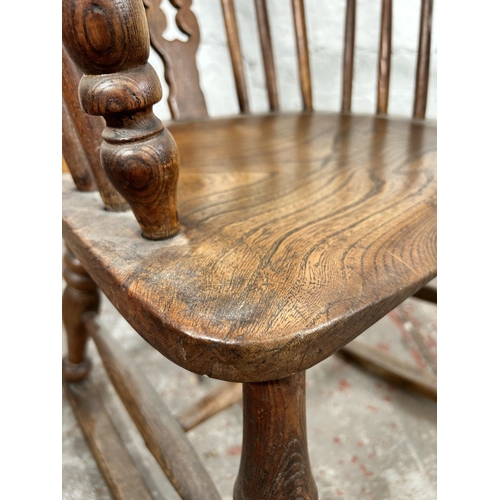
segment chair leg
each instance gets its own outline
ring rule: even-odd
[[[67,337],[67,355],[63,359],[63,378],[68,381],[81,381],[88,375],[91,365],[90,361],[86,356],[86,347],[88,334],[82,318],[85,313],[90,311],[97,312],[99,308],[100,298],[97,286],[75,255],[67,248],[64,258],[65,266],[63,275],[67,284],[63,294],[62,303],[62,315]]]
[[[244,383],[243,388],[243,443],[240,467],[234,490],[234,500],[292,500],[296,499],[311,500],[318,500],[317,488],[311,470],[308,453],[306,429],[305,398],[305,371],[276,381],[258,383]]]

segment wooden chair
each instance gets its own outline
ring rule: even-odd
[[[280,113],[266,0],[255,1],[269,100],[269,114],[251,115],[232,0],[221,0],[241,115],[209,120],[195,60],[200,31],[189,0],[170,0],[178,10],[176,24],[189,38],[188,42],[164,41],[165,17],[153,0],[63,0],[63,149],[74,183],[66,176],[63,181],[63,236],[67,245],[63,315],[69,350],[62,364],[67,391],[89,440],[93,451],[115,498],[152,498],[108,419],[95,420],[100,407],[89,404],[75,382],[85,379],[91,367],[85,352],[88,336],[92,336],[110,378],[151,451],[183,499],[221,498],[181,427],[123,351],[98,322],[99,287],[133,328],[160,353],[191,372],[243,385],[243,447],[239,473],[234,490],[234,499],[319,498],[309,464],[305,415],[305,371],[339,350],[436,276],[436,126],[424,121],[429,71],[431,0],[423,0],[413,119],[387,118],[391,52],[391,0],[383,0],[376,116],[350,114],[354,51],[355,0],[347,1],[341,113],[314,113],[303,0],[292,0],[303,107],[303,113]],[[149,41],[165,63],[165,76],[170,90],[168,101],[174,121],[167,130],[151,109],[162,98],[158,76],[148,63]]]

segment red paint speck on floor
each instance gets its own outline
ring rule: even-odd
[[[376,347],[380,350],[387,352],[389,352],[391,349],[390,345],[386,343],[382,342],[379,342]]]
[[[364,475],[368,477],[373,476],[373,472],[368,470],[365,465],[361,464],[359,466]]]
[[[347,381],[345,379],[341,379],[339,382],[338,387],[340,391],[343,391],[351,387],[351,384]]]
[[[226,450],[227,455],[236,456],[241,455],[242,449],[241,445],[235,445],[230,447]]]

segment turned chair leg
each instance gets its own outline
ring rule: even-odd
[[[275,381],[259,383],[247,383],[243,385],[243,443],[240,467],[234,490],[234,500],[318,500],[317,488],[311,470],[308,453],[306,429],[305,398],[305,371],[294,375]]]
[[[67,336],[67,355],[63,359],[63,378],[68,381],[81,381],[88,375],[91,365],[90,361],[86,356],[86,347],[88,334],[82,318],[85,312],[98,312],[100,300],[97,286],[75,255],[67,248],[64,258],[65,267],[63,275],[67,284],[63,294],[62,303],[62,309],[63,321]]]

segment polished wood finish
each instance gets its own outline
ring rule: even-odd
[[[278,379],[308,368],[332,354],[402,302],[436,275],[436,126],[386,118],[316,113],[242,117],[172,125],[183,160],[179,201],[183,234],[169,241],[154,243],[141,240],[130,217],[125,213],[119,218],[95,210],[96,201],[92,193],[80,193],[64,187],[63,234],[104,292],[133,327],[157,350],[189,371],[231,381],[245,382]]]
[[[220,500],[220,495],[180,425],[145,377],[116,340],[101,326],[95,315],[86,315],[86,325],[96,345],[109,378],[142,436],[146,445],[182,499],[187,500]]]
[[[392,33],[392,0],[382,0],[382,13],[381,18],[380,41],[378,67],[377,105],[376,114],[387,114],[389,98],[390,75],[391,59]]]
[[[186,42],[178,40],[168,41],[162,37],[167,25],[167,20],[163,11],[160,7],[161,0],[144,0],[151,39],[151,45],[163,61],[165,73],[165,79],[169,88],[168,104],[173,119],[179,120],[209,117],[204,97],[199,81],[199,75],[196,63],[196,55],[200,41],[200,33],[198,23],[194,14],[190,9],[192,0],[170,0],[171,4],[178,9],[175,20],[178,28],[189,37]]]
[[[97,187],[92,174],[91,169],[70,115],[63,98],[62,103],[62,147],[63,159],[66,159],[66,167],[71,174],[77,188],[82,191],[95,191]]]
[[[179,413],[176,417],[185,432],[189,431],[201,423],[207,420],[221,411],[241,400],[242,396],[242,385],[237,383],[227,382],[220,382],[215,388],[205,394],[201,399]]]
[[[63,273],[67,285],[63,293],[62,302],[62,316],[67,338],[67,354],[63,359],[63,377],[70,381],[78,381],[84,379],[90,371],[90,361],[86,356],[86,349],[88,333],[83,320],[83,315],[88,312],[95,312],[99,310],[100,299],[97,286],[75,255],[67,248],[64,258],[65,267]]]
[[[78,383],[71,383],[65,382],[63,386],[65,393],[68,398],[88,444],[114,499],[119,500],[150,500],[154,498],[137,469],[129,453],[106,410],[100,396],[98,388],[89,380]]]
[[[228,43],[235,82],[239,106],[241,113],[250,113],[248,93],[246,85],[244,70],[236,17],[233,0],[221,0],[222,7]]]
[[[304,0],[292,0],[292,5],[296,43],[298,59],[301,90],[304,111],[313,111],[312,90],[311,77],[310,72],[309,55],[307,39],[307,33],[304,6]]]
[[[338,351],[360,358],[366,367],[390,372],[399,382],[432,392],[432,381],[416,378],[396,365],[386,366],[370,352],[354,352],[349,342],[436,276],[436,127],[419,121],[351,115],[356,1],[347,0],[342,101],[342,113],[314,113],[304,2],[292,0],[300,81],[304,113],[275,114],[209,120],[195,62],[201,34],[189,0],[169,0],[177,10],[176,25],[189,37],[187,42],[163,40],[166,21],[158,0],[139,0],[63,0],[63,42],[68,51],[65,64],[73,72],[64,94],[71,119],[76,123],[77,111],[84,118],[77,132],[87,153],[86,135],[91,138],[95,161],[99,134],[103,133],[101,177],[123,196],[119,210],[129,202],[134,212],[112,213],[102,210],[98,193],[75,191],[68,174],[63,179],[63,236],[76,254],[69,254],[65,307],[69,349],[63,368],[66,379],[83,379],[90,367],[84,353],[90,331],[112,383],[152,453],[183,499],[221,499],[219,494],[184,433],[241,397],[241,386],[225,382],[180,414],[177,421],[116,341],[97,323],[98,285],[132,327],[163,355],[192,372],[243,384],[244,429],[241,465],[234,491],[234,499],[318,499],[308,457],[305,414],[305,370]],[[244,116],[250,109],[233,0],[221,0],[240,110]],[[392,0],[383,0],[376,114],[385,115],[388,109],[390,70]],[[271,111],[280,109],[266,0],[254,0]],[[148,62],[149,38],[164,62],[172,119],[184,121],[171,126],[176,142],[151,110],[161,97],[161,84]],[[114,435],[109,419],[102,429],[91,426],[102,410],[83,407],[68,384],[71,401],[88,436],[98,443],[104,434]],[[80,76],[79,97],[84,111],[106,119],[106,129],[85,125],[91,118],[75,105]],[[102,470],[113,469],[114,463],[94,444]],[[424,74],[426,45],[421,36],[418,74]],[[179,178],[179,220],[176,193],[180,156],[183,162]],[[430,16],[422,8],[422,23]]]
[[[85,152],[86,158],[91,168],[93,176],[96,182],[103,202],[106,209],[112,211],[122,211],[128,209],[128,204],[111,183],[104,171],[99,154],[99,150],[102,139],[102,134],[104,127],[104,120],[100,117],[95,117],[87,115],[82,109],[78,97],[78,87],[82,74],[75,65],[64,46],[62,48],[62,95],[70,116],[77,132],[82,146]]]
[[[261,499],[286,500],[317,500],[318,496],[316,485],[312,475],[308,455],[305,404],[305,371],[286,378],[270,382],[243,384],[243,441],[240,467],[234,490],[234,500]]]
[[[88,114],[104,116],[107,123],[102,135],[104,141],[101,146],[101,160],[107,175],[115,187],[129,203],[145,238],[156,240],[172,237],[179,231],[176,198],[179,158],[176,145],[172,137],[152,111],[152,106],[160,100],[162,93],[160,81],[151,65],[147,62],[149,54],[149,38],[148,27],[142,0],[64,0],[63,5],[63,41],[72,59],[84,74],[80,80],[79,94],[82,107]]]
[[[341,109],[343,113],[349,113],[351,110],[352,94],[354,59],[355,37],[356,7],[356,0],[347,0],[346,9],[344,41],[343,69],[342,92],[342,102]]]
[[[255,5],[258,24],[259,35],[263,59],[270,110],[271,111],[279,111],[279,101],[273,50],[268,15],[267,4],[266,0],[255,0]]]
[[[427,99],[429,76],[431,41],[432,18],[433,4],[433,0],[421,0],[421,12],[420,25],[419,46],[418,53],[414,104],[413,113],[413,117],[417,119],[421,119],[425,118]]]

